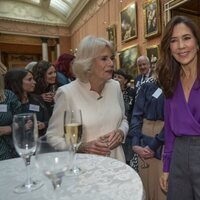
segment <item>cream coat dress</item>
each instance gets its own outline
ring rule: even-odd
[[[82,142],[88,142],[96,139],[112,131],[117,129],[121,129],[124,133],[125,138],[127,134],[128,130],[128,123],[124,114],[124,102],[119,83],[112,79],[107,81],[102,92],[101,97],[95,92],[90,90],[90,83],[84,83],[77,79],[70,83],[59,88],[56,93],[55,98],[55,104],[53,114],[49,122],[49,126],[47,131],[48,139],[54,146],[58,146],[61,148],[65,145],[64,140],[64,125],[63,127],[64,110],[69,109],[80,109],[82,112],[83,129]],[[121,161],[125,162],[124,152],[121,145],[111,151],[110,157],[115,158]]]

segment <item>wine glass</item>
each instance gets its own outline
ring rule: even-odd
[[[27,178],[25,183],[16,187],[14,191],[17,193],[23,193],[35,190],[41,187],[42,183],[39,181],[33,181],[30,176],[30,165],[31,157],[34,153],[36,149],[36,144],[38,136],[38,132],[37,121],[35,113],[24,113],[15,115],[14,114],[12,127],[13,129],[13,140],[15,148],[17,152],[23,159],[25,163],[27,175]]]
[[[67,141],[71,141],[73,146],[74,154],[74,164],[73,169],[72,169],[74,174],[77,175],[81,173],[81,169],[76,165],[76,152],[77,152],[79,147],[81,143],[82,135],[82,115],[81,110],[77,109],[78,110],[70,110],[70,109],[64,111],[64,125],[65,137]]]
[[[43,135],[45,136],[40,137],[37,142],[37,147],[35,155],[36,165],[36,167],[42,171],[44,175],[48,177],[52,182],[53,187],[55,192],[55,199],[58,199],[58,195],[61,190],[60,191],[63,176],[64,176],[66,172],[70,169],[73,158],[73,154],[72,145],[69,140],[69,142],[68,143],[65,139],[66,144],[61,148],[57,146],[53,146],[48,140],[48,135]]]

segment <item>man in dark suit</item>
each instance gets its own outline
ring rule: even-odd
[[[137,65],[139,69],[140,73],[141,74],[137,76],[134,81],[135,85],[135,88],[136,92],[137,92],[143,82],[144,82],[150,77],[152,73],[151,72],[150,66],[150,62],[148,57],[143,55],[143,56],[138,57],[137,60]]]

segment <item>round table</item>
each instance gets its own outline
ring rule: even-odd
[[[77,164],[84,172],[78,176],[66,174],[63,179],[62,186],[62,198],[60,199],[67,200],[128,200],[144,200],[144,195],[143,186],[139,176],[132,168],[125,164],[115,159],[95,155],[81,154],[77,154]],[[31,163],[31,175],[33,179],[37,179],[41,180],[44,184],[40,189],[30,192],[22,194],[17,194],[13,192],[15,186],[21,184],[25,180],[26,174],[25,166],[21,158],[0,161],[0,199],[5,200],[35,200],[52,199],[53,192],[53,188],[50,180],[43,175],[35,166],[35,161],[33,156]]]

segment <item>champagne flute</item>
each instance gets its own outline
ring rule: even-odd
[[[81,143],[82,135],[82,115],[81,110],[77,109],[78,110],[70,110],[70,109],[64,111],[64,125],[65,137],[67,141],[71,141],[73,146],[74,154],[74,165],[72,170],[75,175],[79,175],[81,173],[81,169],[76,165],[76,152],[77,152],[79,147]]]
[[[38,136],[38,132],[37,121],[35,113],[24,113],[20,114],[14,115],[12,129],[13,127],[13,140],[15,148],[17,152],[23,159],[25,163],[27,175],[27,178],[25,183],[16,187],[14,191],[17,193],[23,193],[35,190],[41,187],[42,183],[39,181],[33,181],[30,176],[30,165],[31,157],[34,153],[36,149],[36,144]]]
[[[65,147],[60,148],[56,146],[56,147],[51,145],[51,144],[48,140],[48,135],[43,135],[45,136],[40,137],[37,142],[37,147],[35,156],[36,162],[36,167],[42,171],[44,175],[48,177],[52,182],[53,187],[55,192],[55,198],[56,200],[59,198],[58,193],[59,195],[62,190],[60,190],[63,176],[64,176],[67,170],[69,170],[73,159],[73,154],[72,145],[69,141],[68,144],[65,139],[66,144]]]

